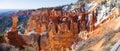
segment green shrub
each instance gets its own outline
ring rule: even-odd
[[[100,2],[102,3],[100,4],[104,5],[107,1],[105,0]]]
[[[6,42],[4,40],[4,35],[2,34],[0,34],[0,43]]]

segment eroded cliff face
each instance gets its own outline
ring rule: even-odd
[[[13,15],[12,18],[12,26],[11,31],[13,31],[17,30],[17,29],[18,17],[15,15]]]
[[[13,16],[12,19],[13,22],[12,25],[11,31],[7,33],[9,35],[5,36],[5,37],[11,41],[8,41],[10,44],[14,42],[10,42],[15,40],[17,42],[21,41],[21,45],[20,43],[19,46],[16,45],[18,44],[13,44],[13,45],[24,48],[24,45],[28,46],[31,45],[33,47],[38,47],[35,49],[39,50],[50,51],[75,51],[77,49],[79,51],[83,50],[84,51],[87,46],[87,41],[91,38],[99,36],[102,37],[102,34],[106,32],[106,33],[111,31],[112,30],[116,30],[120,27],[118,23],[119,23],[119,19],[117,18],[119,14],[118,8],[117,5],[112,8],[108,10],[104,10],[104,6],[105,8],[109,8],[103,5],[98,5],[102,2],[98,1],[100,2],[96,1],[98,2],[91,2],[91,5],[87,2],[81,5],[82,6],[72,11],[63,11],[61,7],[60,8],[52,9],[48,9],[40,10],[33,12],[31,16],[29,18],[28,23],[25,29],[25,31],[23,35],[19,35],[17,31],[17,23],[18,21],[17,16]],[[99,49],[105,40],[104,38],[98,43],[99,44],[89,48],[95,51],[94,47],[97,47],[97,51]],[[12,37],[19,39],[21,40],[12,39]],[[11,36],[12,33],[16,35]],[[109,11],[110,10],[112,11]],[[110,12],[107,12],[108,11]],[[109,26],[110,25],[112,26]]]

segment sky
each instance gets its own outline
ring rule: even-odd
[[[73,3],[74,3],[78,0],[0,0],[0,9],[35,9],[43,7],[52,7],[62,5]]]

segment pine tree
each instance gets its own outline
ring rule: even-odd
[[[82,5],[83,4],[85,0],[78,0],[76,4],[76,6],[77,4],[79,8],[81,4]]]

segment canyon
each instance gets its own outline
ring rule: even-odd
[[[9,31],[4,35],[4,40],[5,38],[6,43],[10,44],[20,49],[25,49],[26,46],[32,47],[38,51],[109,51],[115,43],[116,42],[119,40],[120,26],[120,4],[118,0],[114,0],[113,5],[109,3],[113,1],[111,0],[103,0],[99,1],[93,0],[95,1],[87,2],[87,1],[80,5],[80,8],[77,4],[75,5],[69,5],[72,6],[74,6],[74,10],[72,10],[72,7],[71,8],[71,9],[66,11],[66,7],[61,7],[42,9],[36,10],[29,12],[26,11],[24,14],[23,12],[20,14],[14,14],[10,15],[10,17],[12,20],[12,25]],[[23,33],[18,33],[20,32],[18,28],[17,29],[19,20],[18,17],[20,15],[25,15],[29,15],[29,18],[26,26]]]

